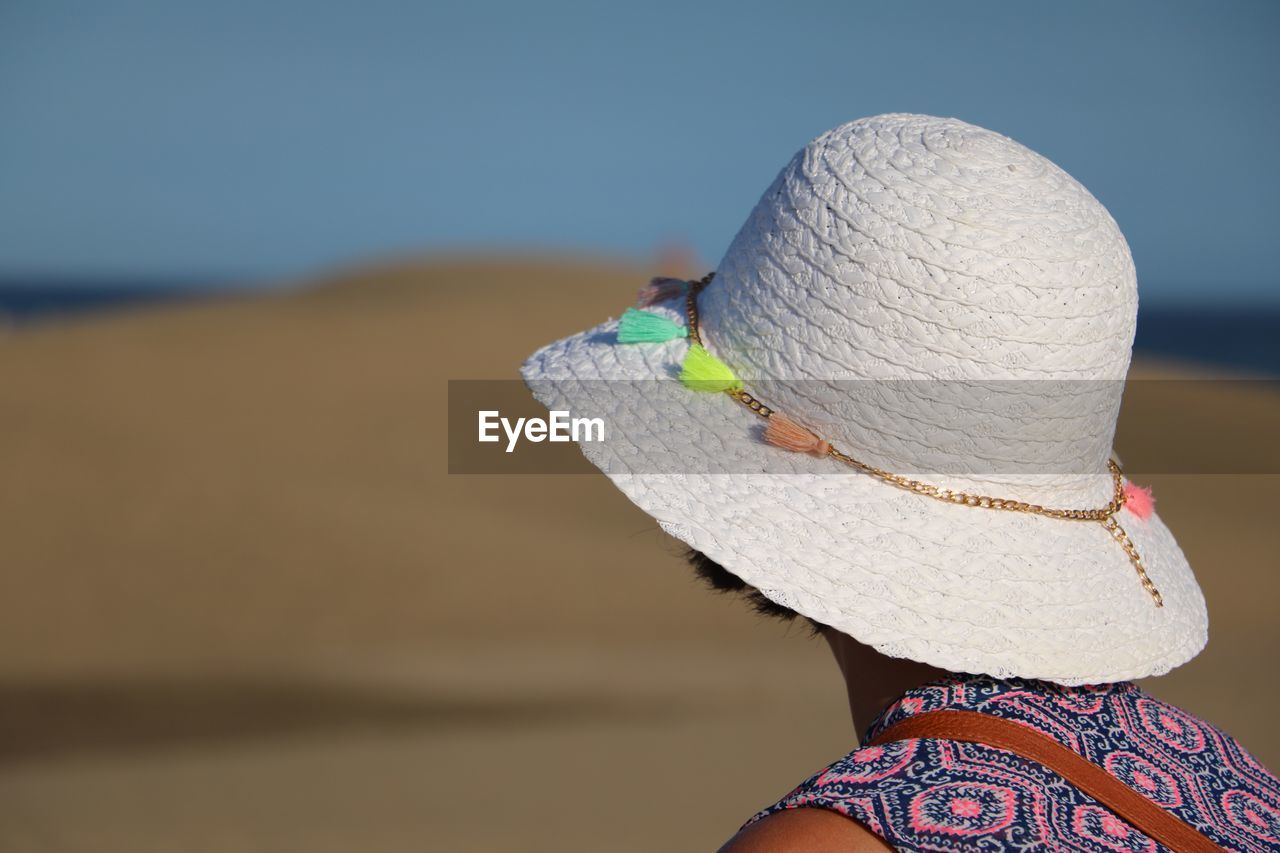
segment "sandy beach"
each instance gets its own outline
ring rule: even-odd
[[[619,313],[648,273],[609,262],[515,257],[392,262],[258,297],[232,297],[81,318],[0,337],[0,498],[6,557],[0,580],[0,853],[67,851],[690,851],[715,849],[746,817],[854,746],[838,676],[823,644],[698,587],[671,540],[600,476],[449,476],[446,432],[448,379],[509,379],[535,347]],[[1272,769],[1280,766],[1276,678],[1280,475],[1164,473],[1146,477],[1198,575],[1211,608],[1211,644],[1198,659],[1145,687],[1230,731]],[[1141,435],[1170,448],[1202,428],[1196,417],[1227,406],[1262,424],[1280,418],[1280,395],[1210,383],[1169,383],[1170,400],[1151,392],[1123,413],[1118,450],[1142,460]],[[1274,453],[1268,431],[1233,443],[1241,459]],[[1140,362],[1140,376],[1195,376],[1196,368]]]

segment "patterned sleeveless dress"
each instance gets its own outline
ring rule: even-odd
[[[914,689],[884,710],[862,738],[864,745],[884,729],[907,717],[943,708],[975,711],[1026,724],[1093,762],[1229,850],[1256,851],[1280,850],[1280,781],[1227,734],[1129,683],[1068,688],[1045,682],[956,675]],[[1168,850],[1048,769],[1003,749],[934,739],[913,739],[856,749],[798,786],[782,800],[753,817],[745,826],[783,808],[818,807],[844,813],[900,851],[1129,851],[1155,853]]]

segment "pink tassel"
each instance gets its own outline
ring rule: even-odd
[[[641,289],[637,295],[637,306],[646,307],[684,294],[688,285],[687,280],[665,277],[654,277],[646,287]]]
[[[792,451],[826,455],[832,446],[809,430],[784,415],[775,412],[768,417],[765,433],[765,440],[778,447]]]
[[[1125,507],[1141,519],[1149,519],[1153,512],[1155,500],[1150,487],[1142,487],[1130,482],[1126,481],[1123,487],[1125,498]]]

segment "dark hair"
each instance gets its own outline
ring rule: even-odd
[[[701,580],[715,592],[736,594],[742,597],[756,613],[768,617],[781,619],[790,622],[800,617],[807,623],[812,634],[817,635],[824,626],[808,617],[804,617],[792,610],[772,600],[755,588],[701,552],[690,548],[684,556],[697,576]]]

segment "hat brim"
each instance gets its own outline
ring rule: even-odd
[[[1155,514],[1145,520],[1122,510],[1122,520],[1165,604],[1156,608],[1123,550],[1100,524],[953,505],[906,491],[823,458],[788,452],[762,442],[759,418],[724,394],[694,392],[675,381],[688,341],[622,346],[616,340],[616,320],[545,346],[524,363],[521,376],[545,407],[605,421],[605,440],[581,442],[582,452],[631,500],[673,536],[712,559],[778,603],[888,654],[959,672],[1042,679],[1069,685],[1113,682],[1162,674],[1194,657],[1207,641],[1207,611],[1195,576],[1170,531]],[[678,316],[669,304],[655,309]]]

